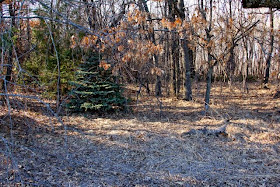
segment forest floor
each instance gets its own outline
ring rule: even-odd
[[[218,83],[214,84],[211,95],[211,108],[207,115],[203,114],[204,106],[203,99],[205,84],[201,83],[194,88],[193,94],[195,101],[189,102],[172,98],[157,98],[143,94],[139,98],[138,104],[134,103],[132,107],[134,112],[126,114],[115,114],[100,116],[92,114],[76,115],[65,115],[61,117],[62,123],[37,102],[22,100],[15,98],[11,98],[10,117],[8,114],[8,108],[2,107],[0,111],[0,186],[11,186],[21,184],[27,185],[54,186],[177,186],[280,186],[280,100],[272,98],[277,86],[267,89],[260,89],[258,85],[254,83],[249,84],[249,94],[244,94],[236,86],[232,92],[226,85]],[[184,133],[192,129],[210,128],[217,128],[225,124],[225,119],[230,119],[226,130],[229,136],[210,136],[203,134],[196,134],[185,136]],[[131,87],[130,92],[137,91],[137,88]]]

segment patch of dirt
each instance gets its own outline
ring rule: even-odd
[[[8,186],[23,184],[28,185],[50,186],[54,185],[71,186],[261,186],[276,186],[280,184],[280,160],[279,156],[280,146],[280,114],[276,112],[280,107],[280,103],[273,98],[270,90],[258,89],[252,82],[249,94],[243,94],[237,87],[232,91],[219,83],[212,88],[211,108],[206,117],[203,113],[204,106],[203,102],[204,84],[198,86],[194,91],[195,101],[191,102],[169,98],[157,98],[141,94],[137,105],[133,104],[134,113],[125,114],[113,114],[102,117],[92,114],[64,116],[59,119],[52,116],[46,108],[36,106],[36,110],[29,106],[30,110],[14,108],[10,110],[10,116],[8,109],[3,107],[0,113],[0,184]],[[214,136],[201,133],[196,133],[190,136],[181,136],[192,129],[216,129],[224,125],[224,119],[230,119],[227,128],[227,136]]]

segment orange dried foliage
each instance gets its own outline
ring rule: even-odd
[[[40,20],[38,19],[34,19],[36,20],[30,20],[29,25],[30,23],[30,27],[34,28],[40,26]]]
[[[87,36],[86,36],[82,39],[81,44],[82,47],[87,48],[91,46],[95,45],[98,39],[98,37],[93,35],[89,35]]]
[[[124,50],[124,46],[123,45],[119,45],[121,46],[118,46],[118,51],[122,52]]]
[[[104,61],[101,61],[99,65],[99,67],[105,69],[103,70],[108,70],[111,66],[111,65]]]
[[[174,23],[178,26],[181,26],[182,24],[182,20],[180,18],[176,18]]]
[[[76,36],[72,35],[70,41],[71,39],[71,48],[75,48],[77,46],[76,39],[77,39]]]
[[[153,75],[162,76],[164,73],[164,71],[157,67],[151,69],[151,74]]]
[[[161,22],[162,26],[168,28],[169,30],[180,29],[181,29],[183,22],[180,18],[176,18],[174,22],[170,21],[169,22],[166,18],[162,18]]]

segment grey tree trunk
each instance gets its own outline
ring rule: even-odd
[[[249,71],[248,72],[249,68],[249,62],[253,57],[253,50],[252,48],[253,42],[250,42],[249,39],[250,38],[246,38],[246,41],[245,38],[243,38],[243,44],[245,48],[246,57],[246,61],[244,62],[243,69],[243,92],[248,93],[249,93],[248,85],[247,83],[247,79]],[[251,43],[248,44],[248,41]]]
[[[31,31],[30,22],[30,18],[27,18],[27,46],[28,44],[27,48],[28,54],[27,52],[27,57],[26,57],[28,61],[30,59],[30,55],[31,45]],[[29,13],[29,5],[28,7],[28,15]]]
[[[190,54],[189,52],[190,50],[188,46],[188,41],[185,39],[182,40],[182,45],[184,53],[185,69],[185,100],[190,101],[192,100],[192,96],[191,79],[191,68],[190,63],[191,59],[189,54]]]
[[[235,63],[235,55],[234,51],[235,45],[234,38],[232,38],[231,42],[231,46],[229,52],[229,58],[227,64],[228,76],[229,80],[228,82],[230,90],[232,90],[232,86],[234,79],[233,81],[234,77],[234,73],[236,64]],[[230,15],[229,15],[230,17],[228,18],[232,19],[232,3],[233,2],[229,1],[229,9]]]
[[[213,66],[210,65],[209,69],[208,70],[206,81],[207,85],[206,87],[205,100],[205,114],[208,111],[210,102],[210,96],[211,86],[211,82],[213,71]],[[209,61],[209,56],[208,59]],[[211,60],[211,57],[210,58]]]
[[[13,4],[13,2],[12,2],[8,4],[9,10],[9,14],[11,18],[11,22],[10,37],[9,42],[11,43],[8,49],[8,55],[7,62],[5,66],[6,68],[6,72],[5,76],[3,80],[2,89],[3,93],[6,93],[8,88],[8,86],[12,78],[13,59],[13,47],[12,40],[14,33],[14,29],[16,25],[15,18],[15,12]],[[4,99],[3,97],[2,99]],[[4,101],[5,103],[5,100]]]
[[[180,77],[177,76],[180,75],[179,64],[179,46],[177,34],[174,32],[172,32],[171,35],[172,44],[171,48],[172,64],[172,81],[173,95],[177,97],[179,93],[179,87]]]
[[[213,56],[212,58],[211,52],[211,48],[209,47],[207,47],[207,51],[208,59],[207,58],[208,64],[207,83],[205,95],[205,114],[206,114],[209,108],[210,100],[211,82],[213,71],[214,65],[216,64],[212,64]],[[208,23],[209,21],[209,25],[206,29],[205,27],[206,38],[208,42],[210,42],[212,37],[212,35],[210,34],[212,30],[212,26],[213,10],[213,0],[210,0],[209,4],[210,6],[209,11],[209,18]],[[200,1],[199,10],[205,20],[207,20],[206,17],[206,11],[204,5],[204,1],[202,0]]]
[[[171,32],[171,39],[172,43],[171,47],[172,65],[172,82],[173,92],[174,96],[178,97],[180,92],[181,79],[180,74],[180,68],[179,55],[180,57],[179,48],[179,36],[175,29],[174,28]],[[177,6],[178,4],[178,0],[168,0],[168,13],[169,19],[172,23],[173,22],[175,21],[175,17],[181,17],[180,12]]]
[[[263,83],[264,84],[264,88],[267,88],[268,80],[269,82],[270,68],[271,62],[274,46],[273,48],[274,40],[274,18],[272,8],[270,8],[270,46],[267,59],[266,60],[266,64]]]
[[[229,78],[228,82],[230,90],[232,89],[232,85],[234,80],[234,76],[235,66],[236,66],[234,56],[235,56],[234,52],[234,48],[235,46],[234,42],[232,42],[230,50],[229,59],[227,63],[228,78]]]

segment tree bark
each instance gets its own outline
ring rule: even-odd
[[[10,37],[10,45],[8,49],[8,55],[7,62],[5,66],[6,66],[6,74],[3,81],[2,88],[3,93],[6,93],[8,88],[9,82],[11,81],[12,77],[13,58],[13,43],[12,39],[14,35],[13,30],[13,29],[16,25],[15,20],[15,12],[13,4],[13,2],[12,2],[8,5],[9,9],[9,14],[11,18],[11,22]]]
[[[171,39],[172,43],[171,47],[172,65],[172,77],[173,95],[177,97],[178,97],[180,92],[181,79],[180,74],[180,69],[179,54],[180,56],[179,49],[179,36],[175,29],[172,29],[171,32]],[[169,19],[172,23],[173,22],[175,21],[175,17],[181,17],[180,12],[177,6],[178,4],[178,0],[168,0],[168,7]]]
[[[191,61],[189,54],[190,49],[189,49],[188,45],[188,41],[185,39],[183,39],[182,42],[184,54],[185,68],[185,100],[190,101],[192,100],[192,96],[191,79],[191,72],[190,59]]]
[[[211,82],[213,71],[213,67],[214,66],[210,65],[208,70],[207,75],[206,81],[207,83],[205,97],[205,114],[208,111],[210,102],[210,96],[211,86]],[[208,60],[212,58],[210,57],[208,57]]]
[[[274,36],[274,18],[272,8],[270,8],[270,45],[268,56],[266,60],[266,64],[264,78],[263,82],[264,86],[264,88],[268,88],[267,85],[269,80],[270,70],[271,61],[273,52]]]
[[[232,42],[229,55],[229,59],[227,63],[228,77],[229,78],[228,82],[230,90],[232,89],[232,85],[234,80],[232,79],[234,79],[234,75],[235,67],[236,66],[234,56],[235,56],[234,52],[234,48],[235,46],[234,42]]]
[[[208,60],[207,58],[208,64],[207,83],[205,95],[205,114],[206,114],[209,108],[210,100],[211,82],[213,71],[214,65],[216,65],[212,63],[213,58],[211,54],[211,47],[208,46],[207,48],[207,52]],[[209,25],[206,29],[205,27],[206,39],[208,43],[211,41],[212,35],[210,34],[212,29],[213,8],[213,0],[210,0],[209,4],[210,6],[209,11],[209,18],[208,23],[209,21]],[[204,5],[204,1],[202,0],[200,1],[199,10],[204,19],[207,20],[206,17],[206,11]]]

